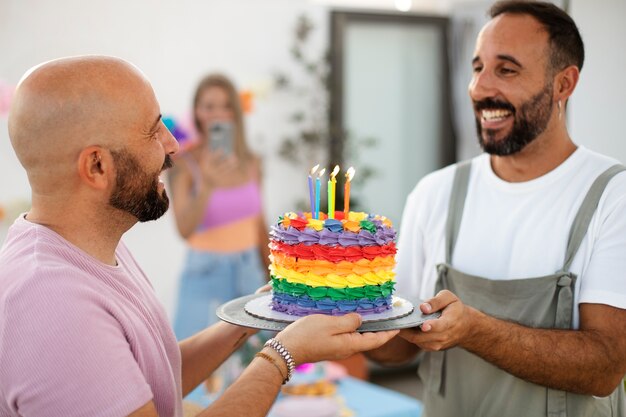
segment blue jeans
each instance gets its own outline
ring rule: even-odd
[[[199,332],[218,321],[215,311],[222,304],[235,298],[253,293],[266,282],[266,273],[257,247],[245,251],[234,253],[218,253],[189,250],[187,256],[180,282],[178,300],[174,321],[174,331],[178,340],[182,340]],[[212,402],[236,379],[250,361],[255,352],[261,349],[265,340],[270,337],[260,333],[252,337],[213,374],[212,379],[218,382],[211,392],[207,392],[205,386],[201,385],[190,393],[186,398],[199,403]]]
[[[235,298],[253,293],[266,282],[267,273],[261,260],[258,248],[252,248],[245,251],[233,253],[218,253],[189,250],[187,256],[180,283],[178,299],[174,321],[174,331],[178,340],[191,336],[219,320],[215,314],[217,307],[226,302]]]

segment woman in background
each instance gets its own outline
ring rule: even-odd
[[[251,294],[268,281],[268,231],[265,224],[262,210],[260,161],[250,150],[246,144],[242,110],[238,94],[232,82],[222,75],[212,74],[202,79],[196,89],[193,101],[194,123],[199,136],[195,145],[179,155],[170,175],[173,209],[179,233],[187,242],[188,249],[180,284],[178,301],[174,321],[174,330],[179,341],[194,334],[217,321],[215,310],[222,303],[241,296]]]

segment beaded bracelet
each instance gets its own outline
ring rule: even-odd
[[[268,355],[262,352],[255,353],[255,357],[259,357],[264,359],[271,363],[271,364],[275,366],[278,371],[283,379],[283,385],[286,381],[286,377],[283,373],[283,371],[275,359]]]
[[[295,367],[295,362],[292,356],[286,348],[275,338],[271,338],[265,343],[264,347],[269,347],[275,350],[282,357],[285,362],[287,366],[287,376],[282,384],[284,384],[290,380],[294,371]]]

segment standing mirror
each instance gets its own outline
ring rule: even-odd
[[[418,182],[425,174],[456,161],[455,142],[452,125],[447,45],[448,18],[405,15],[361,13],[337,11],[332,13],[331,40],[331,124],[333,132],[345,132],[334,137],[331,143],[331,163],[340,162],[344,168],[354,164],[357,177],[362,169],[372,168],[375,174],[362,184],[355,183],[352,193],[358,201],[360,210],[386,215],[399,226],[405,199]],[[374,145],[365,146],[364,141],[367,137],[373,139]]]

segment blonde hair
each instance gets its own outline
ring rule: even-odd
[[[243,113],[238,93],[232,81],[222,74],[209,74],[200,80],[197,87],[194,95],[193,104],[194,124],[198,132],[203,132],[204,128],[201,123],[196,114],[196,110],[201,96],[203,92],[210,88],[217,87],[222,89],[227,93],[234,115],[234,152],[238,159],[246,161],[250,160],[253,156],[245,140],[245,131],[243,121]]]

